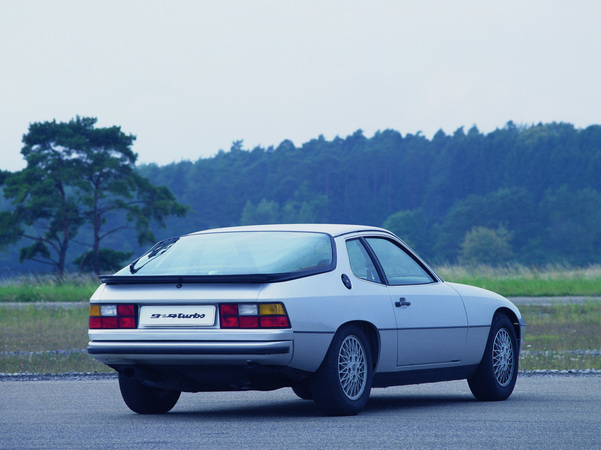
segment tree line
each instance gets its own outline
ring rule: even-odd
[[[244,149],[242,141],[234,142],[229,152],[222,151],[214,157],[159,166],[152,164],[139,167],[139,172],[154,182],[168,186],[182,203],[190,206],[191,212],[185,220],[174,220],[171,224],[175,233],[221,226],[258,223],[289,222],[318,222],[355,223],[388,227],[431,261],[541,264],[562,263],[581,265],[599,262],[601,246],[601,126],[595,125],[580,130],[565,122],[520,127],[509,121],[503,128],[484,134],[474,127],[465,132],[462,127],[449,135],[440,130],[431,140],[419,133],[403,135],[396,130],[385,130],[367,138],[360,129],[345,138],[326,139],[322,136],[298,146],[287,140],[276,147]]]
[[[146,188],[160,186],[173,195],[172,200],[187,211],[187,215],[164,211],[154,219],[170,216],[160,234],[165,237],[208,228],[246,224],[288,222],[356,223],[386,227],[395,232],[431,262],[470,262],[539,264],[560,263],[583,265],[599,262],[601,242],[601,126],[596,124],[580,130],[567,122],[519,126],[509,121],[504,127],[485,134],[473,127],[466,132],[463,127],[450,134],[439,131],[430,140],[420,133],[403,135],[396,130],[383,130],[367,138],[360,129],[347,137],[326,140],[322,135],[299,146],[286,139],[276,147],[244,148],[243,140],[234,142],[229,151],[221,151],[213,157],[160,166],[153,164],[135,166],[131,173],[149,182]],[[105,237],[106,248],[141,252],[135,230],[122,229]],[[132,229],[137,220],[126,209],[117,213]],[[93,225],[88,219],[81,232],[93,234]],[[143,214],[148,218],[152,203],[147,201],[148,210]],[[107,192],[107,201],[115,195]],[[5,195],[11,191],[4,184]]]

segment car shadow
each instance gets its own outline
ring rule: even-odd
[[[393,409],[401,411],[412,409],[425,408],[429,408],[451,404],[479,403],[475,398],[470,395],[447,394],[449,395],[397,395],[375,396],[369,400],[366,410],[370,409],[374,411],[381,411]]]
[[[259,419],[324,417],[324,415],[318,408],[312,400],[304,400],[292,398],[273,402],[263,401],[249,405],[223,405],[217,408],[213,407],[203,410],[202,401],[199,397],[198,409],[190,409],[190,403],[187,404],[187,410],[178,410],[177,408],[166,415],[173,418],[180,418],[187,417],[195,419],[210,418],[211,420],[220,419],[224,420],[231,419],[250,418]],[[366,407],[360,414],[365,415],[394,411],[399,413],[405,411],[421,408],[433,408],[444,405],[453,404],[480,403],[468,395],[390,395],[380,395],[371,397]]]

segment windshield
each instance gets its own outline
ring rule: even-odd
[[[270,231],[266,232],[232,232],[189,235],[178,238],[172,238],[159,242],[133,263],[114,274],[118,276],[153,275],[209,276],[230,275],[276,274],[300,272],[327,267],[333,263],[333,249],[330,237],[326,234],[309,232],[291,232]]]

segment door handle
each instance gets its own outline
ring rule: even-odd
[[[395,306],[398,307],[407,307],[411,305],[411,302],[405,301],[407,300],[403,297],[402,297],[398,300],[400,301],[395,302]]]

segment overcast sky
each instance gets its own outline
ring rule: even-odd
[[[440,1],[261,0],[233,1],[128,1],[0,0],[0,169],[15,171],[25,167],[20,143],[31,122],[68,121],[76,115],[98,117],[98,126],[120,125],[123,131],[138,136],[133,148],[142,163],[154,162],[160,165],[211,156],[221,149],[228,150],[234,140],[244,140],[244,148],[276,146],[286,138],[299,145],[323,134],[328,140],[362,129],[366,136],[391,127],[403,134],[421,132],[430,138],[439,128],[450,134],[463,125],[489,132],[511,120],[518,124],[558,121],[571,122],[579,128],[601,123],[601,4],[598,0]]]

